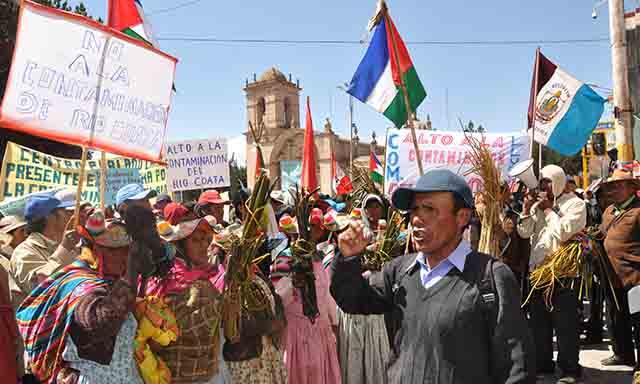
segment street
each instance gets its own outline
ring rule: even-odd
[[[611,356],[611,352],[607,343],[594,346],[582,346],[580,356],[580,363],[583,367],[583,379],[578,383],[591,384],[631,384],[632,380],[632,368],[624,366],[605,367],[600,364],[601,360]],[[537,384],[554,384],[560,378],[556,374],[556,377],[548,377],[543,380],[539,380]]]

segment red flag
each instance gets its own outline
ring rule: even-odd
[[[264,165],[262,154],[262,152],[260,146],[256,146],[256,151],[255,172],[255,180],[257,180],[263,171]]]
[[[302,166],[302,175],[301,186],[308,191],[314,191],[318,186],[316,171],[316,159],[314,137],[313,127],[310,106],[310,100],[307,96],[306,117],[306,122],[304,142]]]
[[[350,178],[347,176],[343,176],[340,180],[337,186],[336,191],[337,195],[339,196],[348,194],[352,192],[353,192],[353,187]]]

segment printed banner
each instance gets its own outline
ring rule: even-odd
[[[54,157],[32,149],[9,142],[7,146],[0,173],[0,200],[12,201],[31,193],[66,188],[77,188],[79,178],[80,160]],[[161,193],[166,193],[166,172],[164,167],[148,161],[121,157],[116,157],[107,160],[107,174],[106,205],[115,204],[115,195],[120,187],[132,182],[142,183],[147,189],[153,189]],[[96,160],[88,160],[86,166],[86,182],[83,190],[82,199],[98,206],[100,200],[100,162]]]
[[[300,185],[302,176],[302,165],[300,160],[280,160],[281,178],[281,190],[286,191],[291,187],[295,187],[296,185]]]
[[[190,190],[229,187],[230,183],[227,138],[213,138],[204,140],[185,141],[168,143],[166,152],[168,187],[171,192]]]
[[[3,101],[0,107],[0,126],[67,143],[82,145],[124,156],[159,162],[164,141],[175,71],[176,59],[147,46],[143,43],[81,16],[63,12],[24,0],[21,10],[14,55]]]
[[[464,176],[471,168],[469,157],[470,148],[463,132],[425,131],[416,131],[424,171],[435,168],[445,168]],[[399,185],[410,185],[414,183],[418,173],[416,159],[416,155],[410,129],[389,129],[387,133],[385,167],[385,193],[390,195]],[[512,166],[525,159],[529,158],[529,138],[523,133],[501,133],[471,134],[486,144],[490,149],[498,166],[506,180],[508,172]],[[479,176],[474,174],[468,174],[466,178],[473,191],[478,191],[482,186],[482,182]]]

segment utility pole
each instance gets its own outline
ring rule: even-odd
[[[624,0],[609,0],[609,16],[612,57],[613,90],[616,143],[618,151],[618,157],[621,162],[630,162],[634,160],[633,143],[633,114],[629,91],[626,32],[624,16]]]

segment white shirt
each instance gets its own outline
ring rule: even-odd
[[[421,252],[417,255],[415,263],[420,267],[420,275],[423,286],[428,289],[433,286],[445,276],[448,274],[451,269],[455,267],[461,272],[463,272],[467,255],[472,252],[470,244],[466,241],[462,240],[454,251],[444,260],[432,268],[428,265],[426,255]]]

